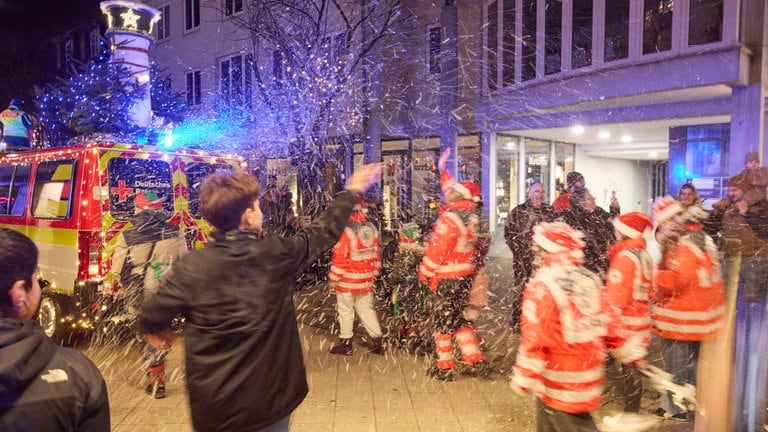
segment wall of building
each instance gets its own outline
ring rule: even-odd
[[[593,157],[586,154],[577,146],[574,166],[576,170],[584,175],[586,182],[586,186],[595,197],[597,205],[608,211],[610,200],[611,192],[615,191],[623,212],[639,210],[649,214],[650,208],[650,202],[653,198],[650,194],[650,170],[648,164],[638,161]]]

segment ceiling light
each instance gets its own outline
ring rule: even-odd
[[[620,141],[624,143],[628,143],[632,141],[632,139],[633,139],[631,135],[627,135],[625,134],[621,136]]]
[[[610,132],[603,130],[599,132],[598,136],[599,138],[604,140],[609,138],[611,136]]]
[[[513,141],[509,141],[506,143],[506,147],[509,148],[514,148],[515,146],[515,142]]]
[[[575,125],[571,127],[571,129],[572,133],[576,135],[580,135],[584,133],[585,131],[585,127],[582,125]]]
[[[658,152],[656,151],[650,151],[648,154],[649,157],[654,157],[654,158],[658,156]]]

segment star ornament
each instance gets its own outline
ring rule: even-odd
[[[128,9],[128,10],[120,15],[123,22],[123,27],[127,29],[138,30],[138,21],[140,17],[139,15],[135,13],[132,9]]]

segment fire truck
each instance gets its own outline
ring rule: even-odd
[[[111,259],[119,234],[129,227],[137,191],[152,190],[162,201],[170,223],[180,226],[188,249],[203,247],[211,228],[200,216],[199,187],[205,177],[220,170],[242,170],[246,163],[240,157],[194,150],[166,150],[155,147],[112,143],[90,143],[73,147],[27,150],[0,155],[0,227],[16,230],[30,237],[38,245],[42,296],[37,317],[45,332],[56,341],[65,342],[71,334],[101,328],[114,319],[115,311],[111,304],[119,296],[120,286],[109,271]]]

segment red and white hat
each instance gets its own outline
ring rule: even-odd
[[[355,204],[353,207],[353,211],[357,211],[365,213],[369,212],[368,211],[366,203],[363,198],[359,196],[355,196]]]
[[[631,212],[620,215],[614,219],[613,224],[616,230],[629,238],[637,238],[642,236],[653,227],[653,222],[648,216],[640,212]]]
[[[656,224],[662,224],[668,221],[676,215],[682,213],[684,209],[677,200],[668,195],[658,198],[654,203],[652,209],[652,215],[653,219]]]
[[[461,195],[464,199],[471,200],[475,202],[479,202],[482,192],[480,187],[476,184],[472,182],[468,181],[463,181],[459,182],[456,182],[451,185],[451,188]]]
[[[534,227],[533,240],[535,243],[548,252],[553,253],[560,253],[567,252],[571,253],[574,257],[583,256],[581,252],[585,245],[583,240],[584,234],[580,231],[574,229],[569,225],[564,222],[552,222],[548,223],[540,223]]]

